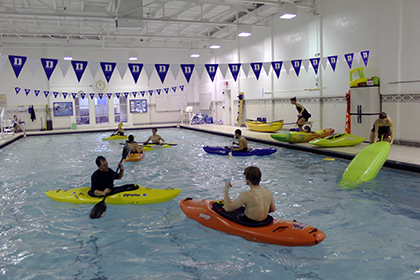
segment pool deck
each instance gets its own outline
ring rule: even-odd
[[[369,145],[368,143],[362,143],[356,146],[327,148],[317,146],[307,143],[297,143],[293,144],[285,142],[278,141],[271,138],[269,133],[258,132],[252,131],[245,127],[240,127],[242,133],[248,140],[286,148],[292,149],[324,155],[329,157],[340,158],[350,160],[360,151]],[[397,145],[393,145],[387,160],[384,166],[397,169],[420,173],[420,148],[416,147]],[[233,137],[235,131],[238,127],[232,126],[209,124],[204,124],[200,125],[180,125],[181,128],[221,135],[231,137]],[[25,136],[52,135],[74,133],[85,133],[96,132],[115,131],[115,128],[79,128],[77,129],[45,130],[46,131],[27,131]],[[0,136],[0,148],[1,148],[23,137],[24,133],[10,134],[1,133]],[[154,127],[159,128],[176,128],[176,124],[154,124],[152,125],[145,125],[125,126],[124,130],[150,129]]]

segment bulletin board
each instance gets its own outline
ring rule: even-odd
[[[187,106],[187,95],[185,94],[166,94],[168,95],[161,96],[157,96],[156,99],[156,111],[158,112],[175,111],[185,110]]]
[[[147,111],[147,100],[145,99],[139,99],[137,100],[130,100],[130,113],[146,113]]]
[[[53,108],[54,116],[72,116],[73,114],[73,103],[71,102],[54,102],[53,104]]]

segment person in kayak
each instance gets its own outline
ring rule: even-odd
[[[374,122],[373,127],[370,134],[370,144],[372,144],[378,141],[379,140],[387,141],[392,145],[394,141],[394,125],[392,120],[385,112],[381,112],[378,117]]]
[[[248,150],[247,146],[247,142],[246,138],[241,135],[242,133],[240,129],[237,129],[235,132],[235,136],[238,140],[238,142],[237,143],[233,141],[232,144],[237,145],[239,146],[237,147],[231,147],[231,150],[234,151],[239,152],[243,152]]]
[[[129,135],[128,140],[126,143],[129,147],[130,149],[130,154],[133,153],[142,153],[143,148],[139,146],[137,142],[134,141],[134,137],[133,135]]]
[[[303,130],[302,128],[304,124],[309,124],[311,127],[313,123],[308,121],[311,116],[311,114],[307,111],[305,107],[299,103],[297,101],[296,97],[294,97],[290,99],[291,103],[291,104],[295,105],[298,112],[298,116],[297,114],[298,119],[296,123],[298,126],[300,131],[302,132]]]
[[[114,133],[111,134],[111,136],[117,135],[124,136],[124,129],[122,128],[123,124],[124,123],[120,122],[117,129]]]
[[[124,168],[120,161],[118,165],[120,169],[120,173],[117,173],[108,167],[108,163],[105,157],[99,155],[96,159],[96,164],[99,168],[91,175],[91,189],[88,194],[91,196],[100,197],[111,192],[113,188],[113,183],[114,179],[119,179],[123,178]]]
[[[276,211],[272,193],[266,188],[262,187],[259,185],[261,178],[261,172],[259,168],[255,166],[249,166],[244,171],[246,184],[250,186],[250,190],[242,193],[234,200],[230,202],[229,193],[229,188],[233,186],[228,182],[226,182],[224,192],[224,210],[227,212],[231,212],[243,206],[245,207],[244,216],[240,218],[248,222],[259,222],[264,221],[267,217],[268,213]]]
[[[150,141],[152,141],[153,144],[157,144],[161,145],[165,142],[163,138],[159,135],[155,134],[157,133],[157,129],[155,128],[152,129],[152,135],[143,143],[146,144]]]

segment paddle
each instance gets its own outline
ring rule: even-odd
[[[122,128],[123,124],[124,123],[120,122],[117,129],[110,135],[113,136],[117,134],[115,133],[119,130],[118,129]]]
[[[234,144],[235,143],[233,143],[236,137],[236,135],[234,135],[232,142],[231,150],[228,155],[229,158],[232,158],[232,151]]]
[[[90,216],[91,219],[96,219],[101,218],[104,216],[107,206],[106,208],[105,200],[107,195],[105,193],[103,200],[96,204],[91,211]],[[122,158],[120,161],[120,163],[127,157],[130,152],[130,149],[128,145],[125,145],[123,150],[122,153]],[[119,165],[115,173],[116,174],[117,174],[120,168]],[[111,186],[112,186],[113,181],[112,179]],[[115,176],[114,174],[114,178],[115,180]]]

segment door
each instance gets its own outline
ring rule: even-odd
[[[374,122],[380,112],[381,107],[380,104],[380,98],[379,87],[357,87],[355,88],[351,88],[350,98],[351,106],[351,134],[360,137],[364,137],[369,140],[371,130]]]
[[[223,96],[224,96],[222,108],[223,108],[223,124],[226,125],[232,125],[232,107],[231,102],[232,104],[231,95],[231,90],[229,89],[225,89],[223,92]]]

